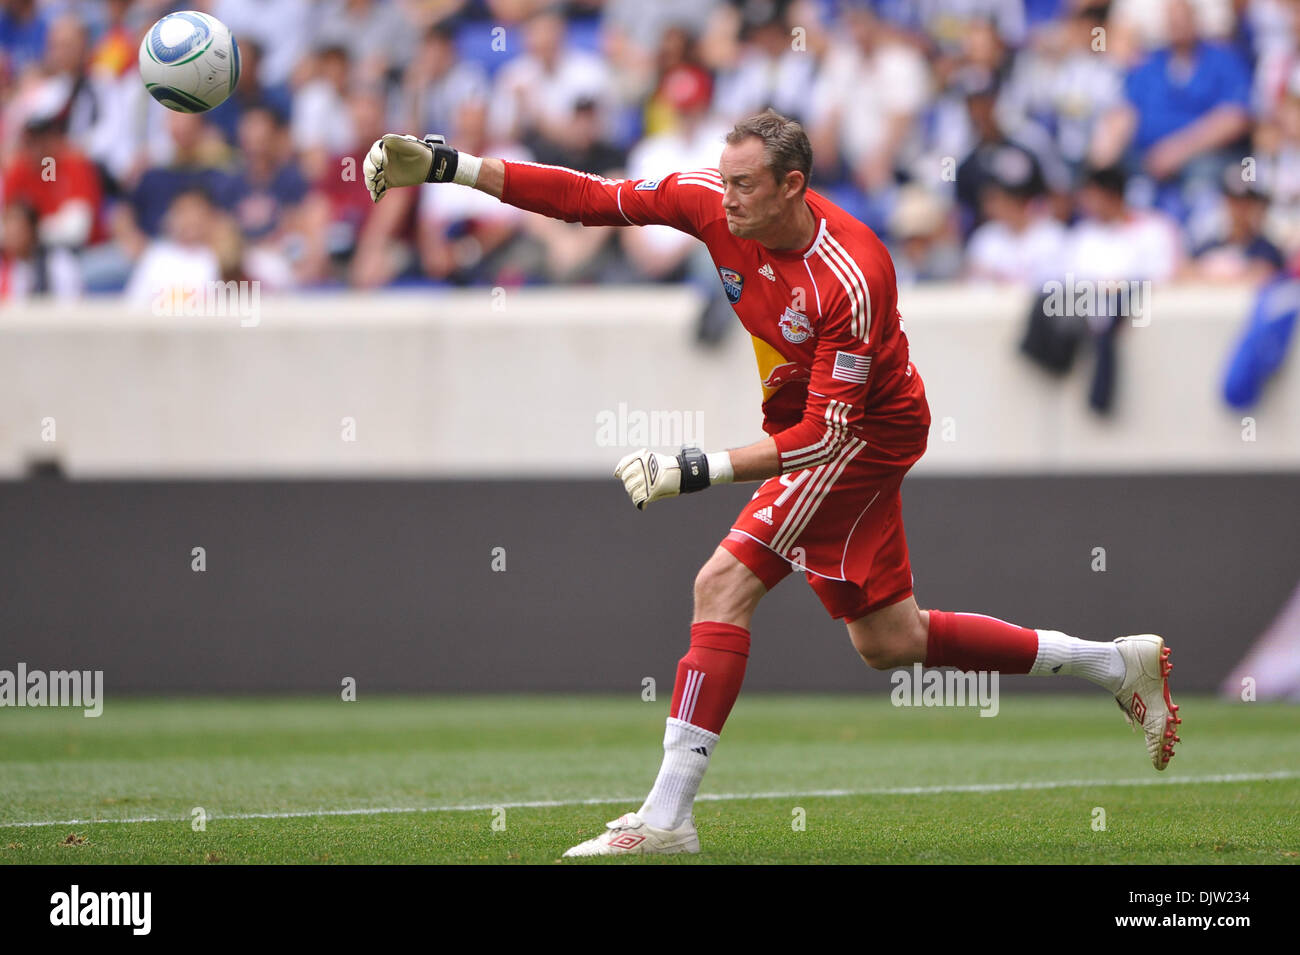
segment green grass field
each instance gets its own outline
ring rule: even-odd
[[[599,831],[605,821],[639,805],[657,770],[667,701],[570,696],[365,698],[356,703],[302,698],[108,701],[102,718],[86,719],[79,710],[0,709],[0,861],[8,863],[554,863],[566,847]],[[885,697],[742,696],[717,752],[695,813],[704,851],[698,856],[655,858],[657,863],[1300,863],[1300,708],[1181,697],[1184,741],[1168,772],[1158,775],[1112,701],[1102,694],[1055,698],[1003,695],[999,716],[981,719],[975,709],[895,709]],[[191,828],[194,807],[207,811],[206,831]],[[1095,808],[1105,810],[1105,831],[1094,830]]]

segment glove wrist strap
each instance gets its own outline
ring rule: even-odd
[[[680,465],[681,481],[680,492],[684,494],[702,490],[710,486],[709,465],[708,457],[699,447],[684,447],[676,459]]]

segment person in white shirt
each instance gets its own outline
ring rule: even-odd
[[[206,194],[197,188],[177,194],[166,212],[163,237],[150,242],[134,268],[123,296],[129,305],[167,314],[182,314],[187,297],[201,297],[209,286],[221,278],[221,263],[214,242],[219,216]]]
[[[966,272],[969,278],[1030,285],[1043,283],[1058,276],[1067,230],[1036,200],[1027,178],[1005,173],[985,186],[981,199],[985,222],[975,230],[968,243]]]
[[[1172,278],[1180,268],[1183,257],[1183,245],[1178,225],[1167,216],[1156,211],[1132,208],[1125,200],[1126,178],[1116,166],[1090,170],[1078,195],[1079,206],[1084,215],[1068,232],[1062,258],[1063,272],[1076,278],[1095,281],[1134,280],[1162,281]]]
[[[567,124],[578,102],[589,99],[598,103],[602,115],[607,115],[613,81],[609,68],[601,57],[568,46],[566,42],[566,22],[555,12],[542,12],[529,19],[524,27],[526,53],[511,60],[497,72],[491,102],[490,122],[492,137],[496,140],[521,143],[535,150],[539,138],[564,146],[568,140]]]

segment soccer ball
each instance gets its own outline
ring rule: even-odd
[[[187,113],[206,112],[223,102],[236,87],[240,74],[240,56],[237,44],[227,27],[214,17],[198,11],[182,11],[162,17],[149,30],[142,41],[139,52],[139,69],[146,88],[157,101],[171,110]]]

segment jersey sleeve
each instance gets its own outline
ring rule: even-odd
[[[855,261],[845,264],[842,290],[833,297],[819,329],[803,417],[799,422],[774,436],[782,473],[830,464],[848,456],[861,447],[869,380],[875,351],[872,345],[873,304],[879,317],[893,313],[894,305],[883,278],[867,283]]]
[[[634,180],[612,179],[563,167],[516,161],[504,161],[505,173],[502,201],[522,209],[565,221],[593,225],[616,226],[666,225],[698,238],[704,225],[722,215],[721,202],[723,189],[720,174],[715,170],[705,169],[674,173],[660,180]]]

